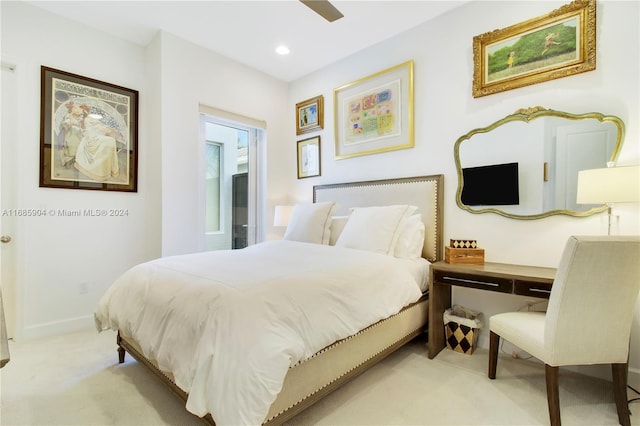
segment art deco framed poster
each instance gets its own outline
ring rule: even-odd
[[[321,153],[320,136],[316,136],[308,139],[301,140],[297,142],[297,168],[298,172],[297,175],[298,179],[317,176],[321,176]]]
[[[547,14],[503,29],[496,30],[474,37],[473,42],[474,67],[472,95],[478,97],[564,77],[596,69],[596,0],[577,0]]]
[[[298,135],[322,129],[324,126],[324,107],[323,96],[320,95],[296,104],[296,134]]]
[[[41,73],[40,177],[40,187],[137,192],[138,133],[138,91],[66,72],[42,66]]]
[[[414,147],[413,95],[413,61],[409,61],[339,87],[334,90],[335,133],[335,159],[341,159]]]

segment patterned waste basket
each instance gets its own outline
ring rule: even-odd
[[[444,327],[446,343],[446,348],[465,354],[472,355],[477,345],[479,331],[482,326],[482,314],[467,308],[455,304],[453,307],[446,310],[443,315]]]

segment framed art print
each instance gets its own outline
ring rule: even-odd
[[[596,0],[577,0],[547,14],[503,29],[495,30],[473,38],[474,72],[472,93],[474,98],[589,71],[596,69]]]
[[[40,178],[40,187],[137,192],[138,133],[138,91],[70,73],[42,66],[41,73]]]
[[[339,87],[334,90],[335,134],[335,159],[341,159],[414,147],[413,95],[413,61],[409,61]]]
[[[316,136],[308,139],[301,140],[297,142],[297,166],[298,174],[297,172],[298,179],[317,176],[320,176],[321,172],[321,155],[320,136]]]
[[[324,126],[324,107],[323,96],[320,95],[296,104],[296,134],[298,135],[322,129]]]

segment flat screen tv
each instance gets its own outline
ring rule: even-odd
[[[463,180],[463,188],[461,196],[462,203],[469,206],[480,205],[519,205],[519,199],[518,162],[509,163],[467,168],[462,168]]]

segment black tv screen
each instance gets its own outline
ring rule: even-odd
[[[467,168],[462,169],[464,183],[461,198],[462,203],[469,206],[478,205],[519,205],[519,199],[518,162],[509,163]]]

